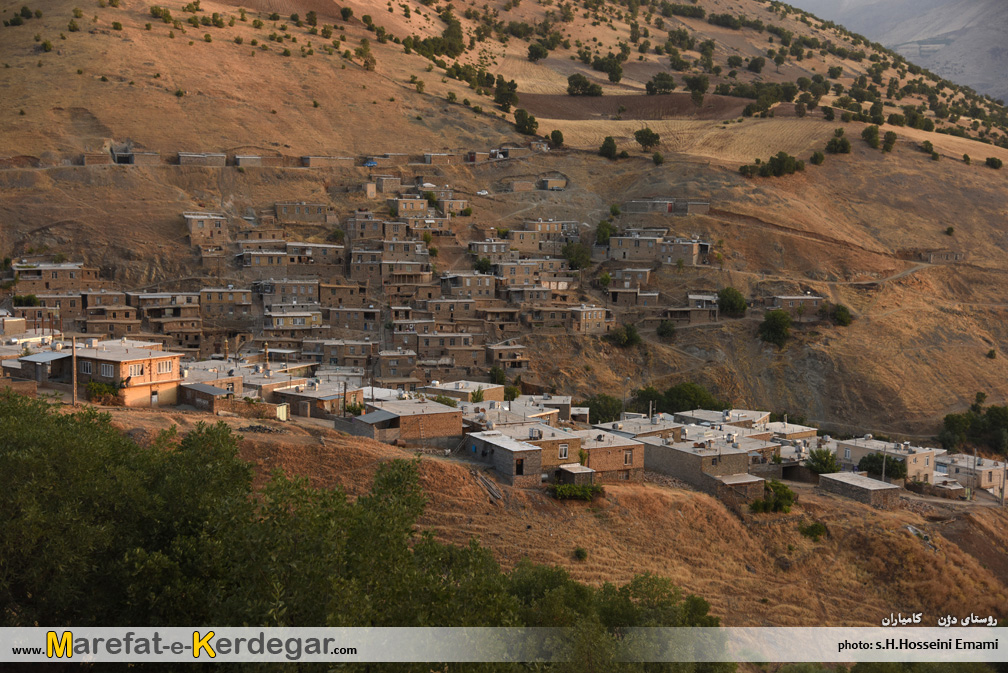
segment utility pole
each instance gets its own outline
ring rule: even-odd
[[[72,385],[74,389],[74,406],[77,407],[77,337],[71,337],[70,341],[71,363],[71,368],[73,372],[71,379],[73,381]]]

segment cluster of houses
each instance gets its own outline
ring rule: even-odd
[[[988,459],[866,437],[840,440],[819,436],[815,428],[786,422],[771,422],[769,412],[743,409],[717,410],[698,409],[672,414],[623,414],[621,420],[597,423],[566,394],[521,395],[503,385],[471,380],[431,381],[412,392],[370,381],[366,371],[370,357],[381,359],[383,379],[397,380],[398,366],[410,371],[415,352],[403,349],[379,350],[375,342],[346,340],[314,342],[306,353],[267,346],[252,353],[194,360],[159,343],[126,338],[61,340],[30,331],[32,352],[21,352],[22,344],[0,345],[3,375],[60,389],[84,391],[94,382],[113,389],[124,405],[150,407],[185,405],[202,411],[287,419],[300,416],[327,420],[339,431],[397,445],[440,448],[493,470],[500,482],[519,487],[536,487],[545,483],[599,484],[641,481],[645,470],[669,476],[729,502],[745,504],[763,496],[766,478],[809,480],[815,477],[803,464],[811,449],[826,447],[835,453],[843,471],[818,476],[819,488],[883,508],[893,506],[902,482],[855,471],[864,456],[877,453],[906,465],[906,481],[933,494],[953,498],[978,489],[1000,496],[1005,483],[1005,463]]]

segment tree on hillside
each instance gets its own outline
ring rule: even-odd
[[[494,365],[489,371],[490,382],[495,385],[505,385],[507,381],[505,372],[501,367]]]
[[[361,38],[360,45],[355,51],[356,57],[360,59],[363,67],[367,71],[371,71],[375,70],[376,64],[376,60],[370,49],[370,45],[367,38]]]
[[[600,148],[599,153],[600,155],[609,159],[615,159],[617,155],[617,149],[615,141],[612,136],[607,136],[604,140]]]
[[[607,335],[607,339],[616,346],[622,348],[626,348],[639,345],[642,341],[636,326],[632,324],[625,324],[617,327]]]
[[[518,132],[525,135],[536,135],[538,127],[538,123],[534,116],[529,115],[525,109],[517,109],[514,114],[515,118],[515,127]]]
[[[492,261],[488,258],[479,258],[473,263],[473,267],[475,271],[485,274],[490,273],[493,265]]]
[[[553,130],[550,135],[550,144],[551,148],[556,149],[562,147],[564,142],[564,138],[562,132],[559,130]]]
[[[698,107],[702,104],[704,96],[709,87],[709,80],[707,75],[702,74],[698,75],[686,75],[684,78],[685,86],[690,90],[693,103]]]
[[[875,125],[868,125],[862,132],[861,136],[871,148],[878,149],[880,145],[879,132],[879,127]]]
[[[730,286],[722,289],[718,292],[718,305],[720,314],[732,317],[741,317],[745,315],[748,305],[746,300],[742,293],[735,288]]]
[[[549,53],[548,49],[542,44],[538,42],[534,42],[529,45],[528,52],[528,60],[535,63],[548,57]]]
[[[758,334],[763,341],[776,345],[782,349],[790,337],[790,329],[792,325],[792,321],[790,315],[785,311],[778,309],[776,310],[768,311],[765,315],[763,323],[759,327]]]
[[[601,86],[593,83],[584,75],[576,72],[568,77],[568,86],[567,91],[570,96],[602,96],[602,91]]]
[[[696,409],[722,410],[727,406],[713,396],[703,387],[693,382],[684,382],[671,387],[664,392],[663,397],[664,408],[661,410],[668,413],[674,413]]]
[[[639,130],[634,133],[635,140],[639,143],[643,151],[647,151],[655,147],[660,143],[660,135],[659,134],[646,127]]]
[[[764,57],[756,57],[751,59],[747,67],[751,71],[755,73],[760,73],[764,67],[766,62]]]
[[[829,474],[841,471],[841,466],[835,454],[827,448],[811,449],[809,457],[805,463],[806,467],[817,474]]]
[[[513,105],[518,103],[517,85],[514,80],[507,81],[502,76],[498,75],[495,82],[494,102],[505,112],[509,112]]]
[[[672,92],[676,87],[675,79],[670,73],[664,72],[659,72],[653,76],[645,85],[647,95],[651,95],[666,94]]]

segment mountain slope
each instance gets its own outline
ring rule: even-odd
[[[942,76],[1003,100],[1008,99],[1008,50],[1005,46],[1005,35],[1008,30],[1008,7],[996,0],[931,0],[919,2],[909,0],[825,2],[821,0],[799,0],[795,4],[823,18],[838,22],[893,49],[914,62]]]

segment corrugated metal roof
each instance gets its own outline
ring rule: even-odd
[[[207,384],[203,383],[186,383],[181,386],[202,393],[217,396],[232,394],[231,391]]]

